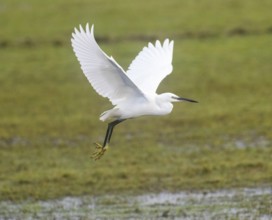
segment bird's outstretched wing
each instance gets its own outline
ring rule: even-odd
[[[148,46],[143,48],[143,49],[136,57],[130,65],[128,69],[127,74],[132,81],[145,93],[155,93],[160,83],[165,77],[171,73],[173,69],[172,64],[173,50],[173,46],[174,42],[167,39],[162,44],[157,40],[155,44],[149,43]]]
[[[92,26],[90,32],[88,23],[85,30],[80,26],[79,30],[75,29],[71,40],[73,49],[80,63],[83,72],[97,93],[104,97],[106,97],[111,101],[113,105],[117,105],[121,102],[129,98],[137,96],[138,97],[144,96],[141,90],[131,81],[122,68],[113,58],[106,55],[99,46],[95,40],[94,35],[94,26]]]

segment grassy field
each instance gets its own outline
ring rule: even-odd
[[[1,26],[0,41],[0,200],[44,199],[71,196],[110,194],[133,194],[150,192],[190,190],[264,186],[272,184],[272,118],[272,106],[269,99],[272,85],[271,74],[272,16],[271,12],[272,2],[268,0],[259,1],[255,0],[217,1],[213,0],[197,1],[141,1],[125,3],[119,0],[112,4],[105,1],[49,1],[43,2],[33,1],[6,0],[0,3]],[[95,93],[81,72],[70,45],[70,37],[74,27],[87,22],[95,23],[95,32],[99,39],[104,50],[111,55],[126,69],[131,61],[147,42],[156,38],[161,39],[169,37],[175,41],[173,74],[165,80],[159,89],[159,93],[168,91],[200,101],[197,105],[188,103],[176,104],[173,112],[170,116],[145,118],[127,121],[116,128],[112,141],[112,147],[102,160],[94,162],[90,157],[96,141],[103,142],[106,125],[98,120],[99,114],[111,107],[109,103]]]

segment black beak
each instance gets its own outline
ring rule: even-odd
[[[191,99],[180,97],[179,97],[175,99],[178,99],[176,100],[182,101],[186,101],[196,103],[197,103],[199,102]]]

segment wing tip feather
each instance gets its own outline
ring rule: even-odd
[[[74,27],[74,32],[71,34],[82,34],[87,33],[89,32],[93,34],[94,32],[94,24],[91,25],[91,29],[89,28],[89,24],[87,21],[85,29],[83,28],[81,24],[80,24],[78,28],[76,27]]]

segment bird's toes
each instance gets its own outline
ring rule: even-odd
[[[103,146],[102,145],[98,143],[94,143],[95,145],[95,149],[99,150],[103,148]]]
[[[108,145],[107,145],[104,147],[98,143],[95,143],[96,147],[95,145],[95,151],[92,153],[91,158],[94,158],[92,159],[97,160],[101,158],[104,154],[108,148]]]

